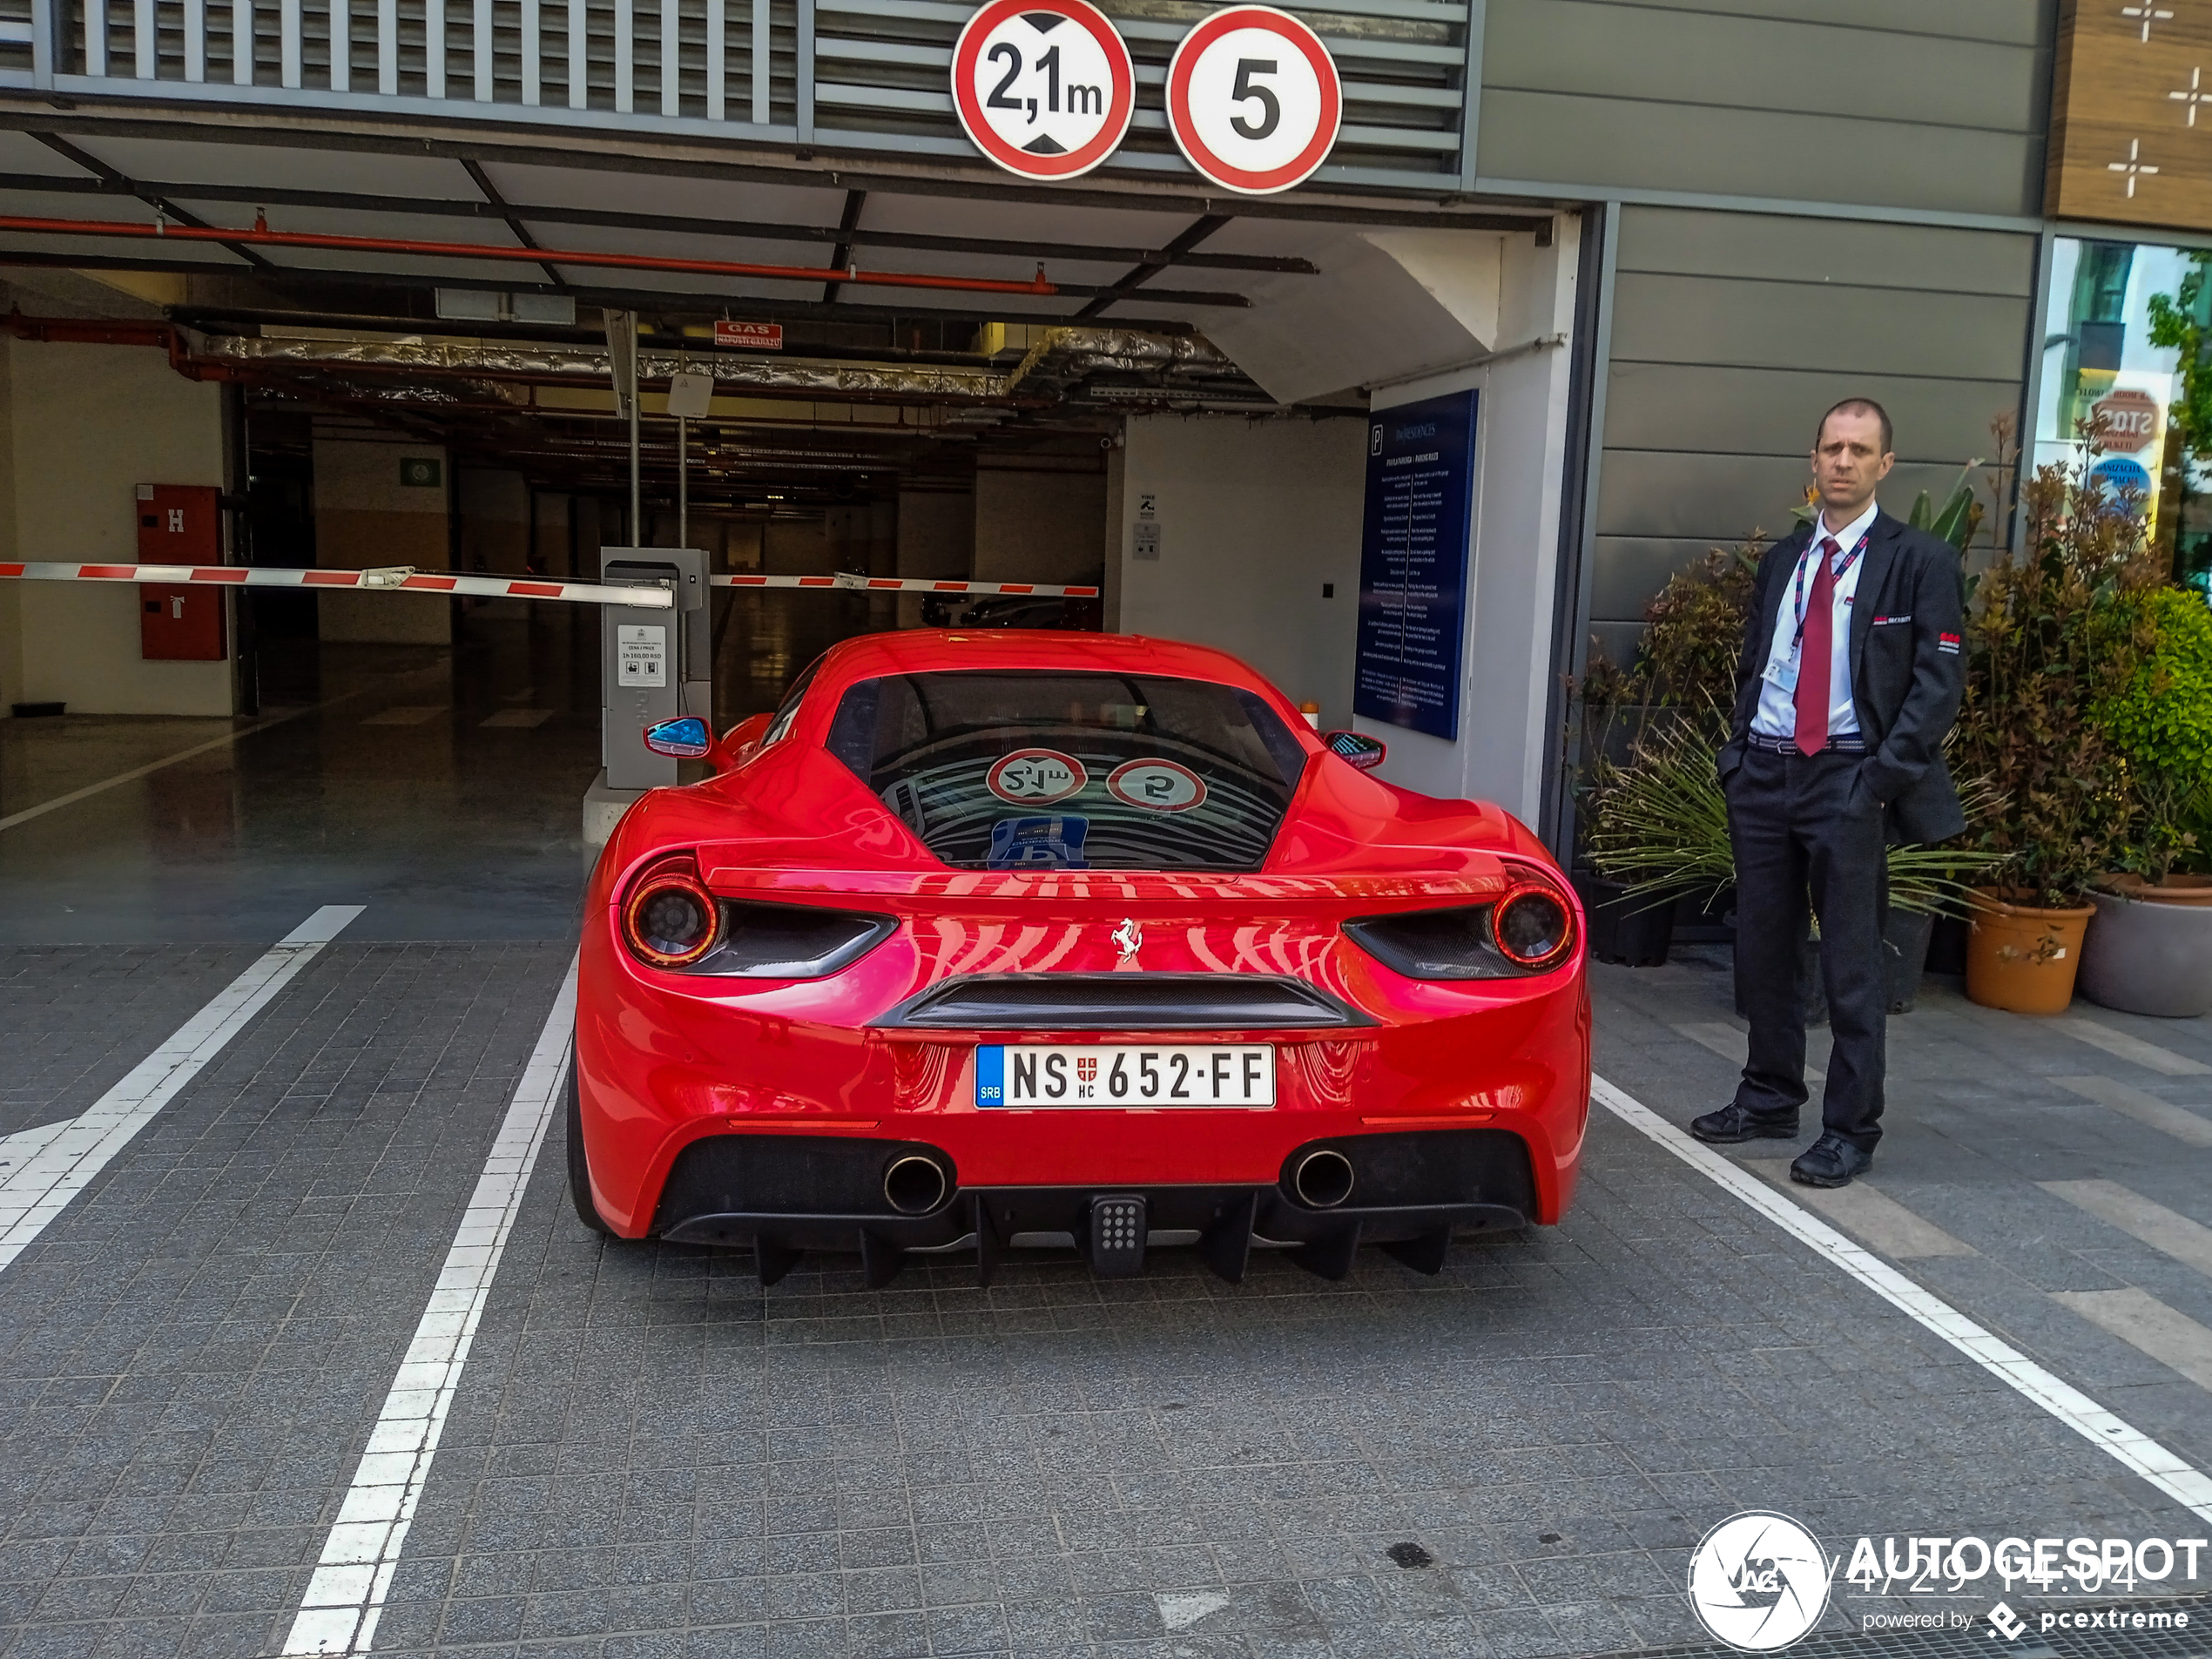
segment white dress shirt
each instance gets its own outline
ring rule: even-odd
[[[1809,605],[1817,569],[1811,563],[1825,538],[1832,536],[1839,549],[1836,560],[1848,557],[1861,538],[1870,533],[1879,509],[1872,502],[1841,532],[1828,531],[1824,511],[1792,574],[1781,586],[1773,637],[1752,724],[1753,732],[1783,739],[1795,735],[1795,667],[1799,651],[1797,604],[1800,579]],[[1864,559],[1863,554],[1838,576],[1833,589],[1828,731],[1830,738],[1860,734],[1851,681],[1850,652],[1851,608]]]

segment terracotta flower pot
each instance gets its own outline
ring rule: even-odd
[[[1975,889],[1967,947],[1966,989],[1968,999],[1982,1006],[2025,1014],[2054,1015],[2065,1011],[2072,999],[2086,925],[2095,913],[2094,907],[2049,908],[2011,903],[1993,889]]]
[[[2153,886],[2139,874],[2117,873],[2100,878],[2096,883],[2099,889],[2129,900],[2188,906],[2212,906],[2212,875],[2170,874],[2160,884]]]

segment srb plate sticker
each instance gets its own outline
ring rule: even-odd
[[[1179,813],[1203,806],[1208,795],[1204,782],[1197,773],[1176,762],[1157,759],[1131,760],[1116,768],[1107,779],[1108,792],[1123,803],[1160,813]]]
[[[1089,821],[1081,816],[1054,816],[998,820],[993,826],[987,867],[995,870],[1032,868],[1081,870],[1089,868],[1084,851]]]
[[[986,786],[998,798],[1017,805],[1037,806],[1052,804],[1079,792],[1089,781],[1088,771],[1076,757],[1049,749],[1031,748],[1013,752],[993,763],[986,775]]]
[[[666,629],[661,625],[617,624],[618,684],[624,686],[661,687],[666,685]]]
[[[1275,1105],[1275,1050],[1268,1045],[980,1045],[976,1051],[975,1103],[979,1109],[1055,1109],[1067,1108],[1141,1109],[1260,1109]]]

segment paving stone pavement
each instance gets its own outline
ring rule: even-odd
[[[1696,1538],[1737,1509],[1778,1508],[1838,1548],[1859,1534],[2188,1536],[2203,1525],[1686,1166],[1599,1112],[1575,1211],[1560,1229],[1461,1243],[1433,1280],[1370,1251],[1339,1285],[1265,1257],[1237,1288],[1164,1251],[1141,1280],[1098,1282],[1069,1258],[1017,1263],[987,1292],[956,1259],[868,1291],[852,1261],[819,1257],[764,1293],[745,1255],[599,1241],[568,1212],[556,1124],[530,1183],[382,1619],[377,1652],[476,1656],[1083,1656],[1085,1659],[1323,1659],[1602,1654],[1705,1641],[1680,1591]],[[360,946],[341,937],[0,1280],[0,1656],[276,1653],[566,961],[568,946]],[[2206,1393],[2053,1300],[2051,1291],[2140,1287],[2210,1325],[2203,1278],[2034,1184],[2105,1177],[2209,1224],[2206,1153],[2055,1085],[2055,1076],[2105,1075],[2198,1112],[2212,1089],[2135,1065],[2046,1028],[1971,1008],[1939,990],[1893,1027],[1892,1109],[1877,1184],[1976,1253],[1905,1263],[1907,1271],[2202,1466],[2212,1462]],[[1677,1122],[1725,1094],[1730,1064],[1676,1028],[1728,1018],[1718,959],[1690,954],[1666,970],[1597,972],[1600,1071]],[[2205,1025],[2095,1015],[2118,1029],[2212,1062]],[[1844,1594],[1823,1626],[1839,1634],[1890,1601]]]
[[[6,1059],[0,1069],[0,1136],[81,1114],[262,953],[250,946],[58,946],[0,950],[0,1032],[5,1033]]]

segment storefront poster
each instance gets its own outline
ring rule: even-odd
[[[1469,390],[1385,410],[1371,417],[1364,516],[1354,711],[1362,717],[1451,740],[1458,735],[1478,394]]]

